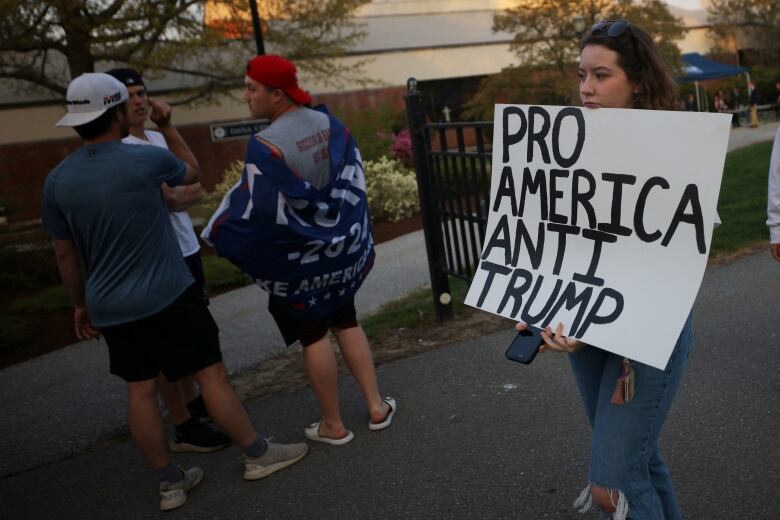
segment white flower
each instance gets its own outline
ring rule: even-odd
[[[414,172],[408,169],[399,161],[384,156],[376,161],[365,161],[364,165],[369,207],[373,218],[377,220],[387,220],[394,222],[411,216],[419,210],[419,202],[416,178]]]

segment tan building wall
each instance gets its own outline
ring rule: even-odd
[[[680,41],[678,43],[681,53],[687,53],[696,52],[704,55],[709,53],[714,46],[715,43],[706,26],[690,27],[685,33],[684,38]]]

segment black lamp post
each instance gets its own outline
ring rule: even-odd
[[[252,18],[253,31],[258,55],[264,55],[265,53],[262,31],[256,0],[249,0],[250,9]]]

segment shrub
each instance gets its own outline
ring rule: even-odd
[[[402,163],[406,168],[413,168],[413,155],[411,135],[409,129],[403,129],[395,135],[394,141],[392,147],[393,156]]]
[[[63,285],[57,285],[36,292],[34,295],[27,297],[18,299],[14,301],[10,308],[13,312],[28,313],[39,313],[52,312],[70,308],[71,304],[67,293]]]
[[[28,332],[26,324],[21,320],[9,314],[4,314],[0,316],[0,351],[12,348],[22,344],[28,338]]]
[[[243,161],[239,160],[235,160],[224,170],[221,182],[214,186],[214,190],[208,193],[203,201],[187,210],[193,218],[198,217],[202,217],[208,220],[216,210],[221,202],[224,196],[236,183],[240,181],[244,165]]]
[[[218,293],[231,289],[244,286],[252,283],[252,279],[241,271],[226,259],[215,256],[203,256],[202,258],[206,280],[209,290]]]
[[[359,110],[348,110],[336,111],[336,115],[349,129],[357,143],[364,160],[377,160],[391,152],[395,132],[407,124],[404,109],[394,107],[387,101],[378,106]]]
[[[227,167],[223,173],[222,181],[216,185],[213,193],[218,199],[220,202],[224,196],[236,183],[240,181],[244,166],[244,162],[241,160],[236,160]]]
[[[385,220],[393,222],[409,217],[419,210],[419,203],[416,179],[413,171],[408,169],[399,161],[383,156],[375,161],[364,161],[367,190],[369,207],[373,218],[378,221]]]

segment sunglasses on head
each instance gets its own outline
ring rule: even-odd
[[[620,19],[616,20],[603,20],[595,23],[589,30],[589,34],[593,34],[599,32],[605,34],[609,37],[615,39],[628,32],[634,54],[637,60],[640,60],[639,53],[637,47],[636,38],[631,29],[631,24],[625,20]]]
[[[590,33],[601,32],[612,38],[617,38],[625,32],[630,29],[630,23],[624,20],[603,20],[596,23],[590,28]]]

